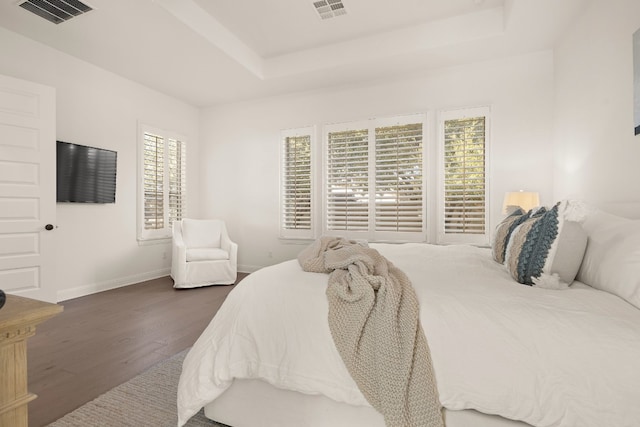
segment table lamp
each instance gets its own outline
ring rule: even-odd
[[[532,208],[540,205],[539,194],[538,192],[533,192],[520,190],[515,192],[506,192],[503,203],[503,213],[509,215],[519,207],[523,209],[526,212]]]

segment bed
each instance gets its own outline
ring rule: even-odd
[[[506,266],[495,261],[492,249],[461,245],[443,246],[415,243],[369,245],[407,274],[420,301],[420,322],[428,341],[446,427],[493,427],[640,426],[640,231],[640,221],[627,219],[592,209],[579,222],[589,240],[578,264],[577,279],[564,291],[519,284]],[[295,259],[256,271],[238,284],[185,358],[178,390],[179,426],[203,407],[207,418],[235,427],[272,426],[385,426],[383,416],[371,407],[349,374],[334,345],[327,321],[327,274],[304,272]]]

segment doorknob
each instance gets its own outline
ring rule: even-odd
[[[47,224],[45,227],[46,231],[47,229],[48,231],[53,230],[54,226],[51,224]]]

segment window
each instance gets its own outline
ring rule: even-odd
[[[367,231],[369,227],[369,167],[368,128],[360,129],[339,130],[327,133],[326,170],[326,229],[332,231]]]
[[[440,146],[442,154],[442,164],[439,231],[439,243],[455,243],[460,242],[484,244],[488,243],[487,176],[487,157],[489,108],[482,108],[448,111],[440,113]]]
[[[140,157],[139,225],[138,236],[139,240],[146,240],[170,238],[173,221],[182,219],[186,210],[186,140],[172,133],[142,125],[141,130],[141,141],[139,145]]]
[[[329,125],[325,126],[325,161],[324,174],[325,178],[324,233],[358,237],[374,240],[419,241],[425,240],[423,156],[424,114],[385,119],[373,119],[363,122]]]
[[[442,111],[432,127],[439,130],[437,143],[427,144],[427,115],[421,114],[325,125],[323,129],[323,145],[316,147],[314,142],[315,130],[311,128],[283,131],[281,149],[281,237],[310,239],[318,235],[337,235],[374,241],[434,241],[445,244],[456,243],[489,244],[488,193],[489,107]],[[322,183],[314,186],[314,176]],[[427,206],[434,208],[428,216]]]
[[[281,186],[280,209],[281,220],[280,235],[284,238],[314,238],[314,233],[312,191],[312,155],[314,128],[306,128],[283,131],[281,141]]]
[[[422,138],[423,128],[423,123],[409,123],[409,124],[380,127],[375,128],[376,146],[376,188],[375,227],[376,231],[413,232],[423,232],[423,142]]]

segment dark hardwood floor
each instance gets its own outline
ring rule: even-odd
[[[179,290],[174,289],[172,279],[166,277],[62,302],[64,312],[38,326],[35,336],[28,340],[28,378],[30,391],[38,395],[37,399],[29,404],[29,427],[44,426],[118,385],[132,378],[157,363],[191,346],[204,329],[234,286],[216,286]],[[237,283],[247,275],[239,272]]]

